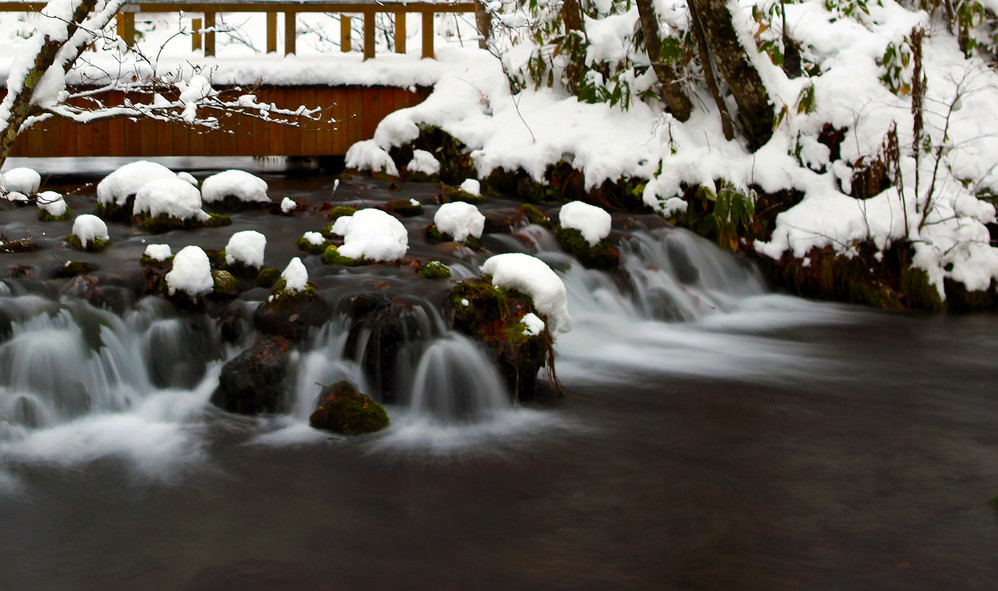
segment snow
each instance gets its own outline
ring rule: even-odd
[[[68,205],[60,193],[53,191],[46,191],[39,193],[36,197],[36,203],[39,209],[43,210],[52,216],[57,218],[64,215],[68,209]]]
[[[565,204],[561,207],[559,215],[559,222],[562,227],[579,230],[583,237],[590,246],[595,246],[610,235],[612,220],[610,214],[601,208],[578,201],[574,201]]]
[[[265,235],[255,230],[235,232],[230,238],[225,248],[225,261],[228,266],[238,262],[249,267],[259,268],[263,266],[267,241]]]
[[[193,297],[201,296],[212,291],[214,286],[209,259],[207,255],[200,247],[191,245],[185,247],[177,253],[174,258],[171,271],[165,276],[170,296],[179,291]]]
[[[450,202],[440,206],[434,216],[434,223],[440,231],[452,235],[455,241],[462,242],[469,237],[480,238],[484,229],[485,217],[476,206],[463,202]]]
[[[281,202],[280,207],[283,214],[288,214],[297,208],[297,205],[295,201],[288,197],[284,197]]]
[[[181,220],[193,219],[204,220],[210,216],[201,209],[202,202],[201,194],[197,187],[174,175],[173,176],[152,180],[143,185],[136,193],[133,210],[135,214],[146,214],[152,217],[164,215]]]
[[[308,286],[308,274],[306,269],[299,257],[295,257],[290,261],[288,265],[282,273],[280,277],[286,281],[285,290],[289,292],[294,293],[305,291]]]
[[[537,311],[546,316],[549,324],[552,336],[570,331],[573,323],[567,307],[567,297],[565,285],[548,265],[536,257],[521,253],[507,253],[492,256],[482,264],[482,272],[492,276],[492,283],[496,286],[520,291],[530,296]]]
[[[144,251],[144,256],[148,257],[151,259],[162,262],[168,260],[172,255],[171,247],[167,244],[149,244]]]
[[[545,322],[533,313],[528,313],[522,317],[520,321],[525,327],[524,333],[529,336],[535,336],[541,334],[545,327]]]
[[[311,231],[309,232],[305,232],[302,237],[311,244],[316,246],[321,245],[325,243],[325,239],[322,234],[318,232]]]
[[[440,163],[430,152],[416,148],[413,152],[413,158],[406,167],[411,172],[421,172],[430,175],[435,175],[439,173],[440,169]]]
[[[27,195],[38,193],[41,183],[41,175],[36,171],[30,168],[24,167],[18,167],[7,170],[3,174],[3,184],[9,192],[17,192]]]
[[[481,195],[481,186],[479,181],[475,179],[467,179],[462,182],[459,188],[463,191],[472,195],[479,196]]]
[[[194,176],[187,172],[182,171],[176,173],[178,177],[196,187],[200,184]]]
[[[90,214],[84,214],[76,217],[73,224],[72,233],[79,239],[82,244],[86,245],[96,239],[107,240],[109,239],[108,229],[106,223],[98,217]]]
[[[269,202],[270,200],[267,195],[268,185],[264,180],[250,173],[240,170],[230,169],[210,176],[203,181],[201,190],[203,199],[207,203],[219,201],[230,195],[235,197],[244,202]]]
[[[163,165],[153,162],[140,160],[123,165],[100,181],[97,186],[98,202],[103,205],[113,204],[122,205],[126,203],[128,197],[135,195],[143,186],[154,180],[175,179],[177,175]]]
[[[408,248],[408,233],[404,225],[395,217],[381,210],[370,208],[360,210],[352,215],[338,218],[333,225],[332,232],[344,237],[344,244],[337,249],[342,256],[356,259],[362,257],[369,261],[386,262],[398,260],[405,256]]]

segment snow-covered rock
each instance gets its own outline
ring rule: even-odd
[[[280,276],[285,282],[284,289],[291,294],[306,291],[308,287],[308,274],[307,270],[299,257],[294,257],[289,263]]]
[[[481,185],[479,181],[475,179],[467,179],[463,181],[459,187],[459,189],[469,194],[477,196],[481,196]]]
[[[179,178],[189,183],[194,186],[198,186],[199,183],[195,177],[189,173],[184,171],[176,173]]]
[[[22,167],[17,167],[9,170],[3,173],[3,184],[8,191],[29,195],[37,193],[41,184],[41,175],[36,171],[30,168]]]
[[[297,203],[289,197],[284,197],[281,202],[280,207],[283,214],[288,214],[297,208]]]
[[[60,193],[53,191],[45,191],[36,195],[36,203],[39,209],[44,211],[54,218],[59,218],[65,215],[68,209],[68,205],[63,197]]]
[[[134,214],[146,214],[152,217],[157,217],[163,214],[180,220],[195,219],[202,221],[210,217],[201,208],[202,203],[200,191],[196,187],[174,175],[173,177],[155,179],[146,183],[136,192],[133,210]]]
[[[583,237],[590,246],[595,246],[610,235],[612,220],[610,214],[601,208],[578,201],[574,201],[565,204],[561,207],[559,215],[559,222],[562,227],[579,230]]]
[[[210,262],[206,253],[199,247],[191,245],[184,248],[174,257],[172,268],[165,276],[169,292],[172,295],[179,291],[193,297],[200,296],[211,292],[214,286],[214,281],[212,276]]]
[[[528,313],[522,317],[520,321],[525,327],[524,333],[529,336],[535,336],[540,334],[545,329],[545,322],[533,313]]]
[[[105,240],[109,239],[108,229],[106,223],[99,217],[89,214],[85,214],[75,217],[73,225],[72,232],[80,241],[85,246],[96,239]]]
[[[325,243],[325,239],[320,232],[309,231],[311,232],[305,232],[302,236],[306,241],[315,246],[319,246]]]
[[[342,216],[333,223],[332,232],[344,236],[344,244],[338,248],[339,254],[352,259],[364,258],[369,261],[384,262],[398,260],[405,256],[408,248],[408,234],[404,225],[396,217],[377,209],[369,208],[358,211],[350,216]]]
[[[250,173],[241,170],[231,169],[210,176],[203,181],[201,189],[203,199],[207,204],[222,200],[226,197],[231,195],[243,202],[269,202],[270,199],[267,194],[268,186],[264,180]]]
[[[144,251],[143,255],[150,259],[161,262],[167,260],[172,256],[173,256],[171,248],[168,244],[149,244]]]
[[[451,202],[441,205],[434,216],[434,223],[440,231],[452,235],[457,242],[462,242],[469,237],[480,238],[484,229],[485,217],[476,206],[463,202]]]
[[[248,230],[234,233],[229,240],[225,248],[225,261],[227,265],[232,265],[238,262],[248,267],[259,268],[263,266],[267,241],[265,235],[257,231]]]
[[[176,178],[176,174],[163,165],[148,161],[135,161],[120,167],[100,181],[97,186],[98,202],[103,205],[115,204],[122,205],[126,203],[128,197],[135,195],[144,185],[154,180]]]
[[[409,171],[414,173],[418,172],[433,176],[440,172],[440,162],[429,152],[424,150],[416,149],[413,152],[413,158],[406,167]]]
[[[567,295],[565,285],[548,265],[536,257],[521,253],[507,253],[493,256],[486,260],[482,266],[482,272],[492,276],[492,283],[499,287],[518,290],[530,296],[537,311],[547,316],[552,335],[571,331],[572,320],[567,307]]]

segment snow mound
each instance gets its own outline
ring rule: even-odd
[[[73,224],[72,232],[80,241],[84,246],[96,239],[107,240],[109,239],[107,224],[104,221],[95,215],[85,214],[76,217]]]
[[[280,206],[282,213],[287,214],[296,209],[297,207],[297,203],[289,197],[284,197],[281,202]]]
[[[249,267],[259,268],[263,266],[267,241],[265,235],[257,231],[248,230],[234,233],[229,240],[225,248],[225,261],[228,266],[238,262]]]
[[[32,169],[24,167],[19,167],[8,170],[3,175],[3,184],[8,191],[21,193],[27,195],[38,193],[41,183],[41,175],[36,171]]]
[[[113,204],[122,205],[126,203],[128,197],[135,195],[143,186],[154,180],[176,178],[176,174],[163,165],[148,161],[137,161],[125,165],[112,172],[99,182],[97,188],[98,202],[103,205]]]
[[[470,236],[480,238],[484,229],[485,217],[476,206],[463,202],[452,202],[441,205],[434,216],[434,223],[440,231],[452,235],[457,242],[462,242]]]
[[[189,183],[194,186],[198,186],[198,181],[194,176],[187,172],[182,171],[175,173],[179,178]]]
[[[562,227],[579,230],[583,237],[590,246],[595,246],[610,235],[612,220],[610,214],[601,208],[578,201],[573,201],[562,206],[559,215],[559,222]]]
[[[168,260],[172,255],[171,247],[167,244],[149,244],[146,248],[143,254],[150,259],[162,262]]]
[[[381,210],[371,208],[358,211],[352,215],[337,218],[331,231],[344,237],[344,244],[337,249],[342,256],[356,259],[362,257],[370,261],[388,262],[400,259],[405,256],[408,248],[408,234],[403,224],[395,217]]]
[[[186,246],[174,258],[172,269],[165,277],[170,295],[180,291],[194,297],[202,295],[212,291],[214,284],[211,272],[210,262],[207,255],[199,246]]]
[[[467,179],[462,182],[459,188],[463,191],[472,195],[479,196],[481,195],[481,186],[479,181],[475,179]]]
[[[567,308],[567,297],[565,285],[562,281],[548,265],[539,259],[530,255],[519,253],[507,253],[493,256],[486,260],[482,266],[483,273],[491,275],[493,284],[499,287],[518,290],[530,296],[537,311],[546,316],[553,336],[571,330],[572,320]]]
[[[289,292],[296,293],[305,291],[308,287],[308,272],[299,257],[295,257],[290,261],[288,265],[282,273],[281,277],[286,283],[284,289]]]
[[[546,323],[533,313],[528,313],[521,318],[521,322],[526,327],[524,331],[526,335],[533,336],[539,335],[543,330]]]
[[[210,216],[201,209],[202,202],[200,193],[196,187],[174,175],[173,177],[156,179],[146,183],[136,192],[133,210],[135,214],[147,214],[152,217],[157,217],[164,214],[170,217],[182,220],[191,219],[205,220]]]
[[[267,195],[268,185],[264,180],[250,173],[240,170],[230,169],[210,176],[202,182],[202,195],[205,202],[210,203],[223,200],[227,196],[233,196],[243,202],[269,202],[270,200]]]
[[[36,198],[36,203],[39,208],[52,216],[58,218],[66,213],[68,206],[62,195],[54,191],[45,191],[38,194]]]
[[[311,232],[305,232],[302,237],[311,244],[316,246],[321,245],[325,242],[325,239],[320,232],[309,231]]]
[[[439,173],[440,169],[440,162],[429,152],[424,150],[416,149],[413,152],[413,157],[407,167],[410,172],[420,172],[429,175],[435,175]]]

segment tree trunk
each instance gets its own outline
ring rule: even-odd
[[[675,71],[670,64],[661,60],[661,44],[659,23],[651,0],[637,0],[639,20],[649,58],[653,69],[660,84],[663,98],[670,112],[680,121],[685,121],[689,119],[693,104],[683,91],[680,85]]]
[[[771,138],[775,122],[775,111],[759,73],[748,58],[747,49],[740,44],[738,33],[735,28],[729,0],[690,0],[690,9],[699,23],[695,31],[709,50],[710,59],[726,82],[738,108],[737,118],[750,147],[753,151],[761,147]]]
[[[492,34],[492,16],[486,8],[483,0],[475,0],[475,14],[476,26],[480,34],[479,47],[486,50]]]
[[[573,94],[577,94],[578,89],[584,70],[584,54],[581,50],[581,45],[585,40],[586,36],[581,5],[578,0],[564,0],[562,7],[562,19],[565,26],[566,36],[566,44],[563,48],[567,53],[570,62],[566,66],[564,78],[567,90]]]
[[[29,117],[38,113],[38,108],[33,102],[35,88],[47,70],[52,67],[57,55],[67,41],[53,40],[46,35],[35,57],[33,64],[25,76],[20,88],[8,94],[0,105],[0,111],[6,110],[8,114],[6,121],[0,121],[4,126],[0,134],[0,168],[9,156],[22,126]],[[73,13],[72,20],[65,23],[67,32],[66,39],[71,39],[90,13],[94,10],[98,0],[82,0]],[[67,63],[66,70],[72,63]]]

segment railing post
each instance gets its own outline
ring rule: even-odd
[[[203,27],[203,22],[201,18],[192,18],[191,22],[192,24],[192,51],[197,51],[202,49],[202,35],[201,30]]]
[[[296,11],[285,11],[284,15],[285,21],[285,55],[291,55],[296,53]]]
[[[276,53],[277,49],[277,13],[273,11],[266,11],[266,49],[267,53]]]
[[[401,10],[396,10],[394,14],[395,17],[394,30],[395,52],[401,54],[406,54],[406,20],[407,12],[403,9]]]
[[[422,58],[426,58],[431,59],[435,57],[434,50],[434,12],[430,9],[424,9],[421,14],[422,18]]]
[[[209,30],[205,33],[205,55],[206,57],[215,55],[215,35],[214,28],[216,24],[216,13],[212,12],[204,12],[205,29]]]
[[[340,36],[341,52],[350,52],[352,48],[352,19],[349,15],[340,14]]]
[[[117,29],[118,34],[128,47],[133,47],[135,43],[135,27],[134,20],[136,15],[132,12],[121,12],[116,15]]]
[[[376,32],[375,23],[376,13],[372,10],[365,10],[363,14],[364,24],[364,29],[363,51],[365,60],[375,58],[375,38]]]

